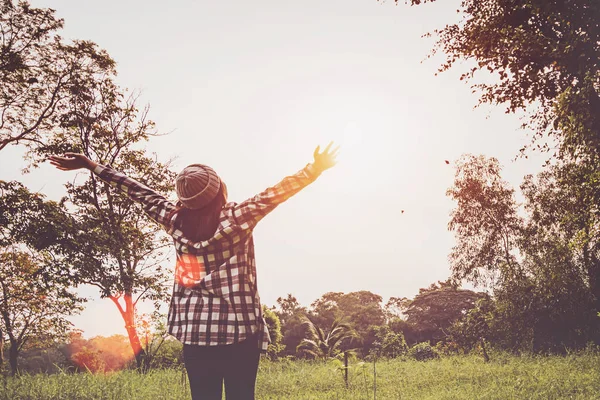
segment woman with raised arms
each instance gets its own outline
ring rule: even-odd
[[[201,164],[190,164],[177,175],[175,184],[178,201],[176,205],[146,186],[108,166],[101,165],[80,154],[66,153],[64,157],[52,156],[49,161],[60,170],[88,169],[99,177],[141,204],[148,215],[163,227],[173,238],[177,257],[173,292],[168,314],[168,332],[183,343],[184,362],[188,375],[193,399],[221,399],[224,382],[227,400],[254,399],[255,384],[260,355],[265,352],[271,340],[262,312],[257,283],[252,232],[257,223],[277,206],[312,182],[324,171],[335,165],[338,148],[331,150],[331,142],[323,152],[316,148],[313,161],[295,174],[284,178],[280,183],[241,203],[227,202],[227,187],[211,167]]]

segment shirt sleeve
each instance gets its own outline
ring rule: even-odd
[[[274,186],[268,188],[259,194],[235,206],[233,211],[236,222],[245,229],[251,229],[265,216],[273,210],[279,205],[291,197],[316,179],[321,173],[312,164],[308,164],[307,166],[295,174],[287,177]]]
[[[169,215],[176,210],[176,206],[161,195],[139,182],[107,166],[98,165],[93,171],[99,178],[113,186],[133,200],[140,203],[145,212],[154,220],[165,227],[170,226]]]

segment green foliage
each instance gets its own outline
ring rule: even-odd
[[[465,354],[463,350],[460,345],[456,342],[452,340],[444,340],[446,341],[441,341],[437,343],[434,347],[435,351],[441,356],[452,356],[454,355]]]
[[[493,299],[488,296],[477,301],[476,305],[464,315],[464,317],[454,322],[449,331],[451,338],[443,343],[444,353],[453,351],[453,349],[460,350],[468,352],[474,348],[478,342],[485,338],[499,341],[506,335],[493,335],[491,331],[500,328],[495,324],[506,319],[497,318],[495,314],[496,310],[496,304]]]
[[[485,83],[475,83],[473,87],[482,93],[481,102],[493,104],[506,104],[508,113],[527,109],[532,116],[522,126],[535,129],[535,138],[557,137],[558,144],[557,156],[562,159],[576,158],[592,160],[600,158],[600,95],[600,32],[597,27],[600,16],[600,3],[595,0],[574,0],[567,3],[542,0],[490,1],[463,0],[458,11],[462,17],[460,22],[447,25],[434,33],[439,37],[434,52],[442,50],[446,55],[446,62],[441,66],[440,71],[448,70],[460,60],[473,61],[467,64],[469,69],[462,74],[461,80],[473,81],[477,72],[486,71],[499,78]],[[547,150],[556,148],[546,142],[537,147]],[[412,0],[410,4],[420,4],[420,0]]]
[[[183,346],[181,342],[172,337],[168,337],[157,350],[153,353],[150,365],[150,369],[183,368]]]
[[[56,373],[68,369],[70,365],[71,365],[59,343],[55,343],[52,345],[43,347],[37,347],[24,350],[20,353],[18,363],[20,371],[32,374],[42,373],[49,374]]]
[[[590,167],[590,163],[560,163],[547,168],[536,177],[528,176],[520,187],[525,198],[525,218],[518,216],[517,204],[513,200],[514,190],[500,180],[500,169],[494,159],[466,157],[459,167],[454,186],[447,192],[459,203],[453,212],[450,227],[456,232],[457,244],[451,254],[453,274],[457,279],[467,279],[481,284],[483,273],[487,274],[487,281],[493,285],[494,302],[485,312],[463,321],[454,333],[454,339],[468,349],[483,336],[494,345],[515,351],[563,352],[568,348],[582,348],[589,340],[600,341],[600,324],[595,316],[600,307],[600,233],[597,229],[600,219],[597,206],[599,198],[600,186],[595,179],[597,167]]]
[[[263,316],[267,324],[267,326],[271,340],[267,350],[267,354],[270,359],[276,359],[283,350],[284,346],[282,343],[283,336],[281,332],[281,326],[279,318],[276,313],[269,309],[264,305],[262,306]]]
[[[367,339],[370,326],[379,326],[384,324],[386,317],[382,305],[383,300],[381,296],[368,291],[359,291],[345,294],[341,292],[332,292],[326,293],[320,298],[311,304],[311,318],[320,326],[329,326],[337,319],[343,319],[347,321],[356,332],[356,337],[352,340],[347,342],[347,348],[362,346],[363,353],[368,353],[369,349],[369,343]]]
[[[299,354],[307,355],[316,359],[320,359],[325,360],[338,354],[343,343],[353,338],[356,334],[352,329],[350,325],[339,320],[334,320],[328,331],[325,331],[308,317],[304,319],[305,334],[306,336],[301,342],[296,349]]]
[[[458,206],[452,211],[448,228],[455,233],[456,243],[449,256],[453,279],[460,281],[469,280],[477,284],[491,280],[501,264],[513,269],[518,267],[515,254],[522,229],[523,222],[517,211],[517,206],[514,196],[514,189],[500,177],[501,168],[497,159],[481,156],[463,155],[457,163],[454,184],[447,192],[447,196],[456,201]]]
[[[135,319],[137,301],[151,300],[157,307],[168,298],[170,287],[170,272],[164,265],[166,251],[173,246],[163,229],[146,215],[141,205],[130,198],[118,188],[101,181],[93,173],[84,181],[74,181],[66,185],[68,194],[69,206],[74,208],[79,234],[69,250],[69,255],[74,272],[81,282],[98,287],[101,297],[111,299],[123,318],[139,368],[147,358],[138,334]],[[101,164],[110,165],[115,169],[137,180],[167,197],[173,190],[174,174],[166,165],[139,148],[155,133],[153,122],[148,119],[148,108],[141,110],[136,105],[137,95],[125,96],[124,92],[114,83],[112,76],[108,75],[77,92],[65,111],[60,125],[61,129],[49,138],[46,146],[36,149],[35,158],[42,159],[50,155],[59,155],[66,151],[78,151]]]
[[[110,165],[162,193],[171,192],[174,174],[164,165],[139,148],[154,132],[154,123],[147,118],[148,108],[141,110],[136,106],[137,95],[128,95],[115,84],[115,64],[108,54],[89,41],[77,41],[67,44],[58,34],[64,23],[55,17],[54,10],[33,8],[25,1],[0,0],[0,30],[4,45],[0,54],[0,150],[10,144],[24,144],[29,150],[28,159],[33,166],[53,155],[61,155],[67,151],[82,152],[93,160]],[[75,218],[67,227],[70,235],[64,236],[59,224],[56,229],[45,229],[45,235],[34,235],[35,228],[43,224],[44,218],[16,232],[38,248],[46,247],[53,242],[59,243],[70,267],[62,270],[78,278],[73,283],[84,283],[98,287],[102,297],[108,297],[114,302],[124,319],[132,346],[140,361],[144,351],[135,330],[135,306],[139,300],[164,301],[168,294],[168,274],[162,265],[166,249],[171,246],[166,235],[143,215],[142,207],[93,177],[84,182],[73,181],[67,185],[69,205]]]
[[[411,345],[421,341],[422,332],[415,326],[411,324],[404,319],[398,318],[400,317],[395,317],[389,321],[387,325],[393,332],[398,333],[402,333],[408,345]]]
[[[439,354],[436,349],[426,342],[422,342],[415,345],[408,350],[408,356],[418,361],[425,361],[440,358]]]
[[[72,285],[71,275],[65,272],[71,266],[66,258],[63,243],[72,237],[72,221],[63,205],[45,200],[42,195],[32,193],[20,183],[0,181],[0,276],[0,350],[4,350],[4,342],[8,342],[8,357],[12,373],[17,373],[19,354],[32,346],[43,347],[56,340],[65,337],[73,325],[65,318],[80,311],[83,300],[69,290]],[[0,351],[0,365],[3,361],[3,351]]]
[[[378,327],[374,327],[376,341],[374,345],[379,356],[391,358],[395,358],[405,354],[408,349],[408,347],[402,332],[395,332],[387,325]]]
[[[24,244],[36,251],[44,251],[58,257],[63,261],[62,256],[65,250],[63,243],[73,237],[73,225],[74,221],[69,215],[63,203],[46,200],[44,195],[31,192],[22,183],[15,181],[8,182],[0,180],[0,247],[4,248],[18,244]],[[53,272],[59,274],[63,268],[55,268]]]
[[[482,95],[481,103],[505,104],[509,113],[525,110],[530,114],[522,126],[534,129],[538,149],[555,152],[556,163],[536,177],[527,177],[521,188],[526,198],[527,221],[520,223],[510,187],[499,180],[499,169],[495,160],[470,160],[471,166],[463,164],[457,172],[457,183],[448,193],[459,203],[449,226],[457,233],[458,244],[451,254],[453,276],[479,282],[483,271],[494,278],[496,302],[488,333],[505,348],[547,351],[582,347],[587,340],[600,341],[600,329],[595,315],[600,309],[600,246],[598,236],[600,193],[598,179],[600,152],[600,35],[600,3],[594,0],[577,0],[567,3],[538,0],[486,1],[463,0],[459,9],[462,20],[435,32],[438,39],[435,51],[445,51],[447,59],[439,71],[448,70],[460,60],[469,60],[473,62],[460,78],[471,82]],[[476,84],[478,72],[487,70],[499,78]],[[413,0],[410,4],[421,4],[420,0]]]
[[[459,288],[454,284],[449,281],[445,282],[439,282],[419,291],[406,310],[407,322],[413,326],[415,330],[419,333],[419,337],[423,340],[436,342],[445,338],[451,325],[456,321],[462,318],[470,309],[474,308],[477,301],[486,296],[484,293],[479,293]]]
[[[304,338],[305,332],[303,324],[307,314],[307,311],[305,307],[301,307],[294,295],[288,294],[286,298],[279,297],[277,300],[278,305],[278,309],[274,311],[279,318],[281,323],[282,339],[282,344],[284,347],[282,354],[289,356],[295,355],[297,347]]]

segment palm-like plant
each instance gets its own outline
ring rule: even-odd
[[[356,333],[350,325],[338,319],[334,320],[330,328],[327,333],[313,322],[309,317],[305,317],[303,323],[305,328],[306,336],[296,348],[297,352],[311,355],[316,358],[325,360],[334,356],[337,350],[344,340],[356,337]]]

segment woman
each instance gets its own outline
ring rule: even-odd
[[[193,399],[221,399],[224,381],[227,400],[254,399],[255,382],[261,352],[265,352],[271,340],[263,316],[257,285],[252,232],[257,223],[278,205],[312,182],[324,171],[334,166],[338,148],[331,150],[331,142],[321,154],[316,147],[314,154],[314,161],[294,175],[284,178],[280,183],[241,203],[227,202],[227,189],[215,171],[206,165],[194,164],[187,167],[177,176],[175,183],[178,203],[174,204],[144,185],[110,168],[96,163],[81,154],[66,153],[66,157],[50,156],[51,164],[62,170],[88,169],[141,204],[148,215],[164,227],[174,240],[177,258],[173,291],[168,316],[168,332],[183,343],[184,362],[188,375]]]

